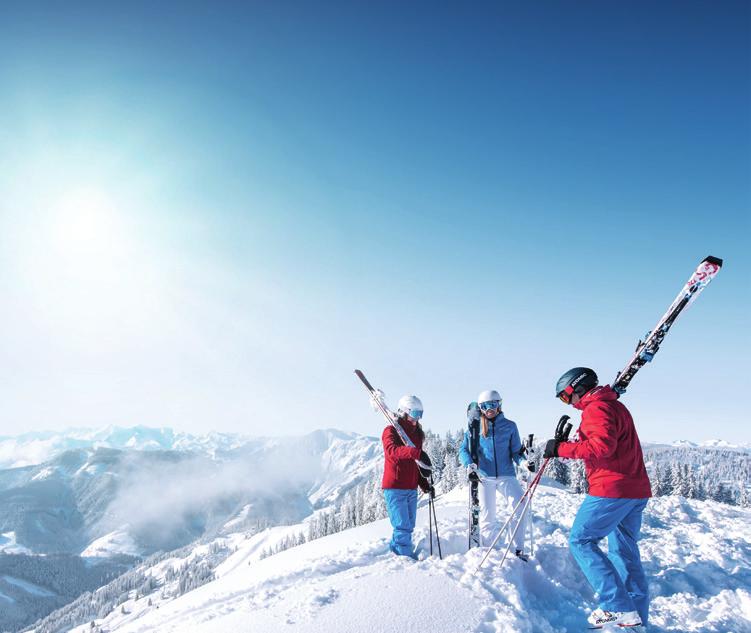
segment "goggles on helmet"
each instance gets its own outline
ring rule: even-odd
[[[411,418],[415,420],[417,420],[421,419],[423,415],[423,411],[420,409],[410,409],[406,410],[406,409],[402,412]]]
[[[560,400],[566,404],[570,404],[572,400],[574,389],[572,386],[568,386],[562,391],[557,396]]]
[[[492,410],[496,410],[500,408],[501,404],[501,400],[491,400],[493,401],[488,401],[480,403],[479,406],[482,411],[485,412]]]

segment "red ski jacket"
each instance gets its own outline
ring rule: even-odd
[[[561,443],[558,448],[559,457],[584,460],[590,495],[613,498],[647,498],[652,496],[650,483],[644,463],[640,442],[631,415],[625,406],[618,401],[618,394],[608,385],[591,390],[574,406],[582,411],[582,420],[578,432],[578,441]]]
[[[407,421],[400,421],[402,428],[415,445],[413,448],[405,446],[394,427],[389,424],[382,433],[382,441],[385,457],[384,472],[382,482],[382,488],[407,489],[416,489],[420,481],[418,468],[415,462],[420,456],[422,445],[422,439],[418,433],[417,426]]]

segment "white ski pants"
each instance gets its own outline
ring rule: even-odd
[[[479,488],[480,514],[480,525],[482,542],[485,547],[490,546],[498,531],[506,521],[511,511],[516,505],[523,494],[522,488],[515,476],[502,476],[497,478],[486,477],[481,480]],[[525,535],[528,529],[529,509],[522,523],[519,527],[514,538],[515,549],[523,550]],[[511,521],[507,533],[496,543],[496,547],[507,544],[510,536],[523,509],[522,504],[515,518]],[[496,509],[496,492],[500,493],[502,500],[502,507],[507,508],[501,520],[497,514]]]

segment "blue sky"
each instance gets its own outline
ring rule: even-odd
[[[193,3],[155,8],[146,4],[2,5],[0,28],[0,279],[6,300],[0,320],[0,361],[5,369],[0,435],[45,428],[111,424],[168,425],[195,432],[298,433],[327,425],[377,435],[382,423],[371,411],[351,371],[358,366],[395,401],[404,392],[418,393],[426,405],[425,424],[437,431],[461,427],[466,402],[490,386],[503,392],[506,412],[524,431],[545,435],[565,409],[551,396],[556,378],[572,365],[590,365],[609,382],[703,257],[711,253],[727,261],[719,277],[672,331],[655,361],[638,375],[625,399],[645,440],[724,438],[751,442],[745,399],[751,278],[751,53],[748,3],[538,3],[526,6],[493,2],[468,5],[425,3],[306,3],[242,6],[238,3]]]

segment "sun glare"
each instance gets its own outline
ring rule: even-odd
[[[55,250],[66,259],[87,259],[93,257],[114,257],[121,251],[127,236],[123,228],[114,200],[104,192],[94,188],[78,188],[65,193],[60,199],[54,210],[55,218],[53,237]]]

